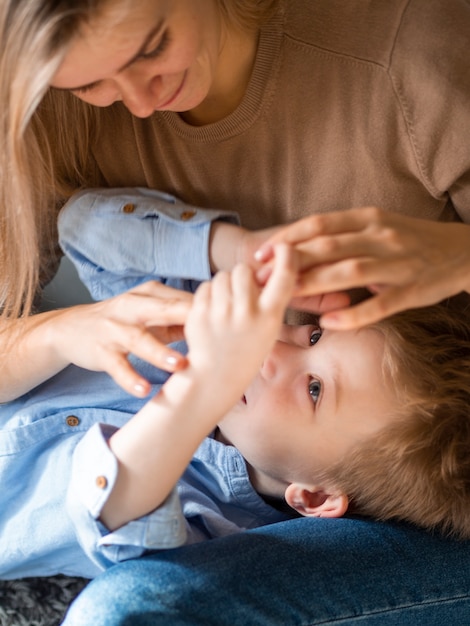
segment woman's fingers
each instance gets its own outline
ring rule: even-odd
[[[344,308],[350,306],[351,298],[346,292],[335,292],[333,293],[324,293],[316,295],[311,295],[296,297],[292,298],[289,304],[290,307],[301,311],[309,311],[313,313],[320,314]]]
[[[300,256],[300,275],[295,296],[314,296],[359,288],[366,288],[381,295],[349,312],[348,325],[352,325],[356,315],[362,320],[361,325],[371,319],[377,319],[406,306],[423,306],[470,288],[470,226],[458,223],[441,223],[408,217],[374,209],[366,208],[310,218],[287,227],[275,236],[292,241]],[[258,279],[265,282],[271,271],[271,262],[257,272]],[[398,293],[400,297],[400,304],[393,301]]]
[[[322,327],[332,330],[350,330],[358,328],[374,323],[391,315],[410,308],[416,308],[432,304],[440,300],[442,298],[432,296],[426,297],[420,293],[418,298],[416,291],[413,288],[391,287],[357,305],[323,314],[320,319],[320,323]]]
[[[141,324],[154,327],[172,325],[183,325],[185,321],[192,302],[193,294],[168,287],[155,281],[149,281],[130,291],[104,302],[109,309],[109,315],[118,320],[129,323]]]
[[[152,280],[128,292],[105,301],[73,307],[63,311],[56,324],[52,344],[58,355],[58,359],[90,370],[105,371],[121,386],[134,395],[145,396],[150,390],[150,385],[133,367],[127,358],[131,354],[171,373],[187,366],[187,358],[165,344],[183,338],[183,329],[193,298],[191,294],[167,287]]]
[[[360,257],[317,266],[300,275],[294,296],[318,295],[331,292],[340,292],[363,287],[368,288],[376,285],[391,286],[401,284],[406,285],[411,282],[415,282],[416,276],[420,275],[424,269],[420,260],[411,258],[401,259],[378,259],[374,257]]]
[[[326,235],[337,235],[343,233],[356,233],[367,228],[372,229],[380,226],[387,214],[383,211],[374,207],[362,207],[360,208],[333,212],[326,214],[309,216],[286,226],[278,231],[263,244],[259,248],[255,254],[256,260],[264,262],[272,258],[274,246],[279,243],[284,243],[295,245]]]

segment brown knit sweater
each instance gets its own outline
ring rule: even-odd
[[[284,11],[262,30],[253,75],[242,103],[230,116],[216,123],[200,127],[189,126],[174,112],[157,112],[145,120],[133,118],[120,102],[104,110],[102,130],[95,140],[94,155],[106,186],[148,186],[173,193],[191,204],[236,210],[247,228],[257,228],[292,220],[311,213],[371,204],[410,215],[436,219],[462,219],[470,223],[470,69],[468,51],[470,27],[470,4],[461,0],[285,0]]]

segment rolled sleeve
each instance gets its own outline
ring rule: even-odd
[[[187,534],[185,520],[178,495],[175,488],[161,506],[151,513],[138,519],[134,520],[111,532],[99,521],[99,517],[115,484],[118,473],[118,463],[107,442],[109,438],[117,429],[111,425],[95,424],[86,434],[75,449],[72,465],[72,472],[67,497],[67,510],[73,524],[77,538],[82,548],[98,567],[104,569],[120,561],[138,557],[149,551],[178,547],[185,543]]]
[[[183,203],[171,195],[143,188],[125,188],[121,189],[98,189],[83,191],[72,198],[63,208],[59,216],[59,241],[64,252],[73,262],[81,279],[96,300],[116,295],[148,280],[157,280],[179,288],[193,291],[195,286],[187,282],[207,280],[211,277],[208,248],[212,221],[221,220],[238,224],[237,213],[208,209],[199,209]]]

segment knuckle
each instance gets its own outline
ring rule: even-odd
[[[384,298],[375,297],[370,300],[369,312],[370,312],[372,318],[372,313],[374,313],[373,317],[376,319],[381,319],[391,314],[390,305]]]
[[[104,340],[109,341],[114,339],[118,333],[118,324],[114,318],[110,317],[106,316],[106,317],[101,318],[100,329],[99,334],[100,332],[100,340],[102,341]]]
[[[363,259],[359,258],[354,258],[348,260],[344,262],[343,266],[344,274],[348,277],[361,280],[368,278],[368,265]]]
[[[127,292],[114,297],[109,302],[109,306],[110,314],[115,317],[121,317],[128,309],[135,297],[135,294],[131,292]]]
[[[403,248],[403,243],[401,235],[396,229],[390,226],[385,226],[380,229],[379,238],[382,244],[391,249],[395,251],[401,251]]]
[[[365,208],[365,214],[368,220],[371,225],[376,225],[381,224],[384,218],[385,214],[383,210],[375,206],[370,206]]]
[[[133,349],[145,347],[147,340],[152,337],[149,332],[145,327],[137,325],[136,327],[135,325],[130,327],[128,332],[130,348]]]
[[[326,231],[327,217],[323,215],[314,215],[307,218],[309,221],[307,225],[310,232],[308,234],[311,236],[313,236],[321,234]]]
[[[324,257],[328,258],[333,256],[337,253],[340,248],[340,243],[336,238],[324,236],[324,237],[319,238],[316,242],[317,253],[320,257]]]

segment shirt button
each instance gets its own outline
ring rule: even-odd
[[[135,205],[132,203],[127,203],[122,207],[122,211],[125,213],[129,214],[134,212],[135,210]]]
[[[106,488],[108,483],[106,477],[101,475],[96,478],[96,486],[100,489],[104,489]]]
[[[79,425],[80,421],[81,420],[77,417],[72,415],[66,418],[66,424],[71,427],[75,427]]]
[[[191,219],[196,215],[196,211],[194,210],[186,210],[181,213],[180,217],[182,221],[187,221]]]

